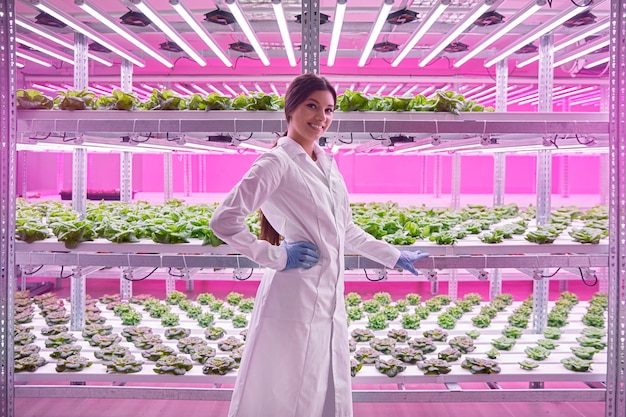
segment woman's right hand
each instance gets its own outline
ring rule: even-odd
[[[304,241],[289,243],[283,241],[280,246],[284,247],[287,253],[287,262],[283,271],[294,268],[303,268],[308,269],[318,262],[319,258],[319,255],[317,251],[317,246],[312,243]]]

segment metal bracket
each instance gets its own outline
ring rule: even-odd
[[[585,279],[594,280],[598,279],[597,275],[595,270],[593,270],[588,267],[581,267],[577,268],[563,268],[563,270],[567,271],[575,275],[582,275],[582,278]]]
[[[418,271],[431,282],[437,281],[438,277],[438,275],[437,270],[431,269],[419,269]]]
[[[541,269],[518,268],[517,268],[517,270],[535,280],[541,280],[545,277],[543,277],[543,273]]]
[[[481,268],[482,269],[467,269],[468,272],[479,280],[482,281],[488,281],[489,279],[489,272]]]

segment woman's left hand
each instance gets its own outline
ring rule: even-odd
[[[408,271],[415,275],[419,275],[418,271],[415,268],[414,263],[419,261],[430,256],[430,254],[425,252],[417,251],[401,251],[400,256],[394,268],[400,268]]]

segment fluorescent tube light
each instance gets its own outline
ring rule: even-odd
[[[257,91],[263,94],[265,94],[265,93],[258,83],[254,83],[254,86]]]
[[[280,96],[280,95],[276,87],[273,83],[270,83],[270,88],[271,88],[273,93],[278,96]]]
[[[184,146],[187,147],[207,151],[217,151],[225,153],[235,154],[239,152],[233,147],[229,145],[226,145],[227,147],[220,146],[216,144],[205,143],[201,144],[191,143],[187,142]]]
[[[570,87],[566,89],[560,88],[562,89],[558,90],[558,95],[554,94],[557,92],[554,89],[552,92],[552,98],[553,100],[564,94],[572,93],[575,94],[579,91],[580,91],[578,86],[573,86],[575,87]],[[526,104],[530,104],[534,105],[538,103],[538,98],[539,94],[538,93],[533,95],[533,97],[519,102],[520,105]]]
[[[375,95],[379,95],[382,94],[382,93],[385,89],[386,88],[386,84],[383,84],[375,93]]]
[[[597,91],[595,87],[591,86],[593,87],[588,87],[580,89],[576,87],[576,90],[560,92],[557,94],[553,96],[553,100],[559,99],[584,93],[590,92],[593,91]]]
[[[262,62],[265,66],[269,66],[270,62],[259,42],[257,38],[248,21],[244,15],[237,0],[225,0],[231,12],[234,16],[242,30],[255,50]]]
[[[334,19],[333,27],[329,49],[327,64],[328,67],[332,67],[334,65],[340,36],[344,20],[346,8],[347,8],[347,0],[337,0]]]
[[[74,3],[93,17],[113,31],[121,36],[135,46],[164,65],[169,68],[173,68],[173,64],[162,55],[142,42],[136,35],[125,27],[120,25],[104,12],[100,10],[95,6],[85,0],[74,0]]]
[[[368,83],[363,89],[362,92],[363,94],[367,94],[367,93],[369,90],[371,86],[372,85]]]
[[[239,94],[227,84],[225,83],[223,83],[223,87],[234,97],[238,96]],[[217,92],[219,90],[217,90],[211,85],[209,85],[209,89],[210,87],[212,90]]]
[[[192,88],[193,88],[200,93],[204,95],[209,95],[209,92],[205,90],[196,84],[191,84]]]
[[[577,59],[589,54],[594,51],[604,48],[610,44],[610,40],[608,35],[592,41],[584,45],[561,56],[554,58],[554,62],[553,67],[557,67],[566,63]]]
[[[465,97],[471,100],[476,100],[477,98],[490,93],[496,90],[497,88],[495,85],[477,93],[471,94],[465,94]]]
[[[205,60],[201,57],[195,49],[189,45],[171,25],[162,19],[152,7],[142,0],[130,0],[137,8],[140,11],[172,41],[177,45],[199,65],[203,67],[207,65]]]
[[[559,26],[572,17],[589,9],[590,6],[580,7],[576,6],[572,6],[546,23],[541,25],[526,35],[522,37],[502,51],[495,57],[483,65],[486,67],[490,67],[505,58],[514,53],[523,46],[528,44]]]
[[[492,33],[487,34],[480,43],[472,47],[468,53],[454,63],[454,67],[458,68],[482,51],[487,47],[526,20],[530,16],[540,10],[542,6],[546,4],[546,0],[533,0],[524,7],[509,20],[498,28]]]
[[[30,61],[46,67],[52,67],[52,65],[51,64],[36,57],[32,55],[20,51],[16,51],[16,56],[17,56]]]
[[[16,35],[15,40],[22,44],[38,51],[49,56],[57,59],[67,63],[74,66],[74,60],[66,55],[55,52],[36,42],[26,39],[20,35]]]
[[[431,86],[427,88],[420,93],[418,94],[421,95],[426,96],[426,94],[428,94],[436,88],[433,86]]]
[[[394,0],[385,0],[380,10],[374,24],[371,29],[369,34],[368,39],[364,48],[358,64],[359,67],[363,67],[367,61],[375,43],[379,35],[393,5]]]
[[[192,15],[190,10],[182,3],[182,0],[170,0],[170,3],[175,10],[205,43],[227,67],[233,67],[232,63],[213,39],[207,30],[201,25],[198,22]]]
[[[403,96],[407,96],[412,94],[419,86],[418,84],[415,84],[406,91],[403,95]]]
[[[211,84],[208,84],[208,88],[214,92],[223,96],[226,96],[226,94],[225,94],[221,91]],[[234,94],[235,97],[238,94]]]
[[[593,68],[593,67],[597,66],[610,62],[610,55],[608,54],[603,54],[594,60],[593,60],[584,66],[585,69]]]
[[[485,86],[486,85],[482,84],[469,90],[465,92],[463,92],[463,94],[466,98],[469,96],[470,96],[485,87]]]
[[[252,142],[249,140],[245,140],[247,141],[242,141],[238,143],[238,146],[241,147],[257,151],[263,153],[265,153],[271,150],[271,146],[272,145],[268,144],[267,145],[257,141]]]
[[[398,154],[410,152],[433,147],[433,139],[430,137],[422,140],[411,143],[398,147],[394,146],[393,153]]]
[[[428,30],[437,20],[450,4],[450,0],[438,0],[430,10],[427,16],[421,20],[417,29],[414,31],[409,40],[402,48],[399,53],[393,61],[391,65],[394,67],[398,66],[401,62],[425,34]]]
[[[17,25],[22,27],[44,38],[60,45],[68,49],[74,50],[75,48],[74,44],[68,42],[58,37],[54,33],[49,31],[44,28],[40,28],[34,25],[29,22],[21,20],[19,17],[16,17],[15,22]],[[103,64],[108,67],[112,67],[113,63],[98,56],[92,53],[88,52],[88,58]]]
[[[192,91],[182,85],[178,83],[177,82],[176,86],[179,90],[190,96],[194,94]]]
[[[249,95],[250,93],[248,89],[241,83],[238,84],[238,85],[241,89],[244,94]]]
[[[16,67],[19,68],[24,68],[25,64],[22,63],[18,61],[16,61]]]
[[[567,37],[555,44],[553,49],[555,53],[592,35],[598,32],[610,28],[610,19],[607,18],[591,26],[585,26],[585,28],[578,32]],[[533,57],[521,62],[517,63],[516,67],[521,68],[540,59],[538,54]]]
[[[399,84],[393,89],[392,89],[388,95],[390,96],[394,96],[404,85],[405,84]]]
[[[89,38],[97,42],[108,49],[125,59],[140,67],[145,67],[145,62],[139,59],[133,55],[125,51],[114,43],[108,40],[93,30],[83,23],[76,20],[71,16],[60,10],[58,10],[49,5],[42,0],[29,0],[32,5],[42,11],[49,14],[69,26],[76,31],[83,34]]]
[[[497,91],[494,91],[490,93],[485,95],[480,95],[473,98],[472,99],[472,100],[477,101],[484,101],[482,102],[489,100],[493,98],[494,100],[498,93]],[[513,85],[506,87],[506,89],[507,93],[515,89],[517,87]]]
[[[30,86],[34,89],[42,90],[57,93],[58,91],[59,90],[47,86],[35,83],[34,83]]]
[[[287,26],[287,22],[281,0],[272,0],[272,5],[277,21],[285,49],[287,55],[288,61],[291,67],[296,67],[296,62],[293,45],[291,41],[289,30]]]
[[[483,14],[494,5],[495,0],[486,0],[482,3],[477,3],[475,7],[467,13],[443,39],[433,48],[430,51],[418,64],[419,67],[424,67],[433,59],[448,45],[471,25]]]
[[[599,102],[603,99],[601,97],[597,96],[595,97],[594,97],[578,100],[574,101],[570,101],[569,105],[581,105],[591,103]]]

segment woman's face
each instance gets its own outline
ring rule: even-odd
[[[326,131],[330,125],[333,119],[334,109],[334,102],[332,94],[327,90],[319,90],[314,92],[291,113],[288,130],[288,136],[303,145],[312,143],[318,140]]]

